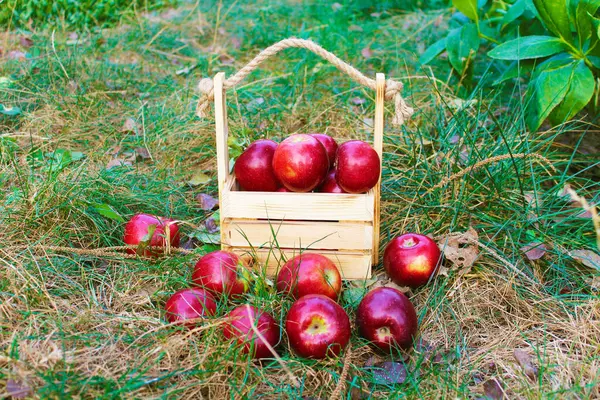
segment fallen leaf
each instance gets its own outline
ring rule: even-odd
[[[459,268],[459,275],[463,275],[469,272],[479,254],[479,251],[477,243],[478,239],[478,234],[472,227],[468,231],[461,233],[452,233],[438,241],[438,246],[443,251],[445,258],[451,262],[455,267]]]
[[[337,11],[343,8],[343,5],[337,2],[331,5],[331,7],[333,11]]]
[[[101,203],[103,204],[95,204],[93,208],[101,215],[113,220],[120,222],[125,222],[124,218],[110,205],[105,203]]]
[[[246,107],[248,111],[255,111],[265,102],[264,98],[260,97],[253,99],[246,104]]]
[[[137,147],[136,149],[135,147],[135,152],[140,158],[144,160],[151,159],[151,156],[147,148],[143,147]]]
[[[363,28],[357,25],[350,25],[348,28],[349,31],[363,32]]]
[[[7,88],[11,85],[13,81],[8,77],[3,76],[1,77],[0,78],[0,88]],[[0,51],[0,55],[1,57],[1,53]]]
[[[495,379],[490,379],[483,384],[484,392],[487,398],[493,400],[501,400],[504,396],[504,392],[500,383]]]
[[[208,233],[211,234],[217,233],[220,230],[215,218],[211,217],[205,220],[204,224]]]
[[[231,43],[234,49],[240,49],[241,47],[241,40],[237,37],[232,37],[231,39]]]
[[[537,367],[533,364],[532,357],[525,351],[521,349],[515,349],[513,353],[514,357],[519,364],[525,374],[530,380],[534,382],[537,380],[539,372]]]
[[[600,291],[600,276],[593,276],[595,277],[588,278],[586,281],[586,283],[588,283],[592,289],[596,291]]]
[[[26,53],[23,52],[18,50],[12,50],[14,51],[10,51],[7,56],[10,59],[21,61],[26,60],[27,56],[26,57]]]
[[[11,107],[7,107],[2,104],[0,104],[0,114],[3,114],[9,116],[15,116],[20,114],[21,113],[21,109],[20,108],[15,106]]]
[[[32,47],[33,45],[33,41],[31,38],[24,36],[20,36],[19,39],[20,44],[24,47],[27,48]]]
[[[197,195],[196,194],[195,198],[198,202],[199,203],[202,210],[208,211],[214,209],[219,204],[218,200],[213,197],[209,195],[204,193],[201,193]]]
[[[351,99],[351,102],[356,105],[361,105],[365,103],[367,101],[363,98],[359,97],[355,97]]]
[[[106,167],[107,171],[115,167],[127,166],[131,166],[133,162],[119,158],[113,158],[107,163]]]
[[[364,58],[368,59],[372,57],[373,53],[370,47],[366,47],[361,50],[361,54]]]
[[[371,13],[370,15],[375,18],[377,18],[381,16],[381,13],[379,12],[373,12],[375,13]]]
[[[410,287],[397,285],[396,283],[390,280],[390,281],[382,285],[383,287],[392,288],[393,288],[403,293],[406,293],[410,291]]]
[[[587,267],[595,269],[600,271],[600,255],[592,250],[575,250],[568,253],[574,259],[580,262]]]
[[[120,145],[116,145],[112,147],[104,154],[115,156],[119,153],[122,147]]]
[[[21,382],[18,382],[12,379],[8,379],[6,383],[6,392],[8,396],[13,398],[18,399],[24,398],[30,396],[32,392],[31,388]]]
[[[194,64],[194,65],[183,68],[176,71],[176,75],[186,75],[188,74],[194,69],[198,66],[198,64]]]
[[[372,118],[366,117],[362,119],[363,126],[362,128],[366,130],[369,130],[373,128],[374,124],[374,119]]]
[[[74,32],[71,32],[67,34],[67,38],[70,40],[74,41],[78,39],[79,37],[78,33]]]
[[[530,260],[537,260],[544,256],[547,250],[546,245],[542,243],[538,242],[532,242],[527,244],[520,248],[521,251],[525,253],[526,257]]]
[[[404,382],[407,377],[407,373],[406,369],[404,365],[400,363],[389,361],[387,361],[382,363],[374,365],[371,369],[373,376],[373,382],[377,384],[387,385],[400,384]]]
[[[198,171],[191,178],[188,182],[189,185],[193,186],[197,186],[202,185],[208,183],[211,179],[209,176],[202,172]]]
[[[76,94],[79,90],[80,87],[76,81],[70,80],[67,84],[67,91],[71,94]]]
[[[228,55],[224,54],[219,56],[219,61],[224,65],[232,65],[234,62],[235,61],[233,57],[232,57]]]
[[[128,117],[124,122],[122,128],[121,127],[121,132],[128,133],[132,133],[137,135],[138,131],[138,125],[135,119],[131,117]]]
[[[347,287],[342,292],[342,298],[346,304],[352,307],[357,307],[364,296],[367,293],[367,289],[363,287]]]
[[[459,142],[460,138],[460,136],[456,134],[455,134],[449,138],[448,141],[451,144],[455,144]]]

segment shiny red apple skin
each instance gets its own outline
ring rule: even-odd
[[[385,352],[389,352],[392,347],[397,346],[406,349],[410,347],[418,329],[418,321],[414,307],[408,298],[397,289],[385,287],[379,287],[367,293],[360,303],[357,309],[357,324],[360,334],[374,345]]]
[[[242,346],[243,353],[247,354],[252,351],[252,357],[257,359],[274,357],[265,342],[273,348],[277,345],[280,335],[280,329],[275,320],[269,313],[262,311],[255,307],[246,304],[234,308],[226,317],[228,321],[223,326],[223,333],[226,339],[230,340],[235,339],[238,345]],[[253,324],[262,336],[261,339],[252,328]]]
[[[170,323],[181,323],[189,328],[192,328],[201,324],[201,320],[185,322],[191,319],[201,318],[215,314],[217,308],[215,299],[211,293],[201,288],[186,288],[177,292],[170,297],[165,304],[166,318]]]
[[[435,242],[430,238],[426,236],[414,233],[406,233],[390,241],[386,247],[383,260],[384,266],[388,276],[397,284],[401,286],[408,286],[415,288],[426,284],[434,274],[441,256],[440,250]]]
[[[292,192],[286,188],[282,186],[282,187],[279,188],[275,191],[278,192]]]
[[[249,283],[247,277],[244,273],[245,268],[238,255],[226,251],[221,250],[211,252],[206,254],[198,260],[194,267],[192,275],[192,281],[194,285],[202,287],[218,296],[227,295],[225,296],[236,298],[248,291],[249,287]]]
[[[273,167],[275,174],[280,182],[288,189],[295,192],[308,192],[316,188],[322,181],[329,169],[329,163],[326,150],[319,140],[307,134],[296,134],[290,136],[281,142],[275,151],[273,158]]]
[[[357,140],[353,140],[345,142],[339,146],[337,153],[336,178],[338,185],[344,190],[349,193],[364,193],[375,186],[379,180],[381,169],[380,159],[376,151],[367,143]]]
[[[274,173],[272,164],[274,152],[278,145],[273,140],[262,139],[254,142],[239,156],[235,163],[234,168],[236,179],[241,189],[245,191],[267,191],[269,192],[276,191],[281,185]]]
[[[148,245],[152,247],[165,247],[167,243],[167,232],[168,230],[170,246],[175,247],[179,247],[180,239],[179,228],[176,222],[171,219],[143,213],[135,214],[126,224],[123,241],[127,245],[139,245],[148,233],[148,229],[151,224],[156,227],[154,232]],[[159,254],[163,251],[159,249],[151,249],[147,248],[143,251],[143,255],[150,256]],[[136,254],[136,249],[126,249],[127,253],[132,254]]]
[[[319,192],[326,193],[335,193],[339,194],[342,193],[346,193],[338,184],[335,175],[336,175],[336,171],[332,169],[328,174],[319,189]]]
[[[313,253],[303,253],[287,261],[278,273],[276,285],[278,291],[285,293],[290,294],[297,299],[310,294],[320,294],[329,297],[336,302],[342,289],[342,279],[339,271],[335,264],[328,258],[322,255]]]
[[[287,314],[285,326],[290,345],[295,352],[302,357],[320,359],[330,356],[337,356],[347,346],[351,333],[350,322],[348,316],[343,308],[330,298],[322,295],[307,295],[295,301]]]
[[[308,134],[320,141],[325,148],[327,152],[330,168],[334,167],[336,154],[338,147],[337,141],[330,136],[325,134],[319,133],[312,133]]]

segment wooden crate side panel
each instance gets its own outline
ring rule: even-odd
[[[222,218],[239,218],[285,220],[338,221],[342,220],[353,221],[365,221],[372,222],[374,217],[374,191],[363,194],[345,194],[270,192],[252,192],[234,191],[225,189],[222,195],[222,201],[220,206]]]
[[[371,276],[371,263],[372,255],[370,251],[360,252],[336,251],[314,250],[306,250],[302,253],[318,253],[330,258],[339,269],[343,279],[346,280],[369,279]],[[293,257],[300,254],[299,249],[254,249],[253,252],[250,248],[238,247],[226,248],[228,250],[243,256],[250,257],[250,255],[255,255],[257,261],[260,266],[265,266],[267,275],[271,277],[276,275],[280,267],[285,262],[281,260],[288,260]]]
[[[228,245],[238,247],[246,247],[250,245],[257,247],[305,248],[339,250],[371,250],[373,246],[373,227],[370,223],[362,222],[291,221],[269,220],[225,219],[221,226],[221,230],[224,234],[223,241]]]

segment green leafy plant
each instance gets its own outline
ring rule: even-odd
[[[430,46],[419,59],[421,64],[429,63],[445,50],[453,70],[466,77],[467,84],[472,74],[472,66],[482,41],[498,45],[486,54],[491,58],[513,62],[495,84],[514,78],[523,73],[532,72],[525,97],[527,126],[532,131],[537,130],[544,120],[548,119],[555,125],[571,119],[589,104],[593,112],[598,111],[600,86],[600,19],[597,15],[600,5],[600,0],[518,0],[513,3],[502,1],[452,0],[453,5],[459,12],[453,15],[449,35]]]
[[[494,59],[518,61],[534,59],[541,61],[535,64],[526,94],[526,122],[530,130],[536,130],[546,118],[556,125],[572,118],[592,101],[592,108],[597,108],[600,79],[600,19],[595,17],[600,5],[600,0],[528,0],[521,3],[532,2],[539,18],[547,29],[548,35],[533,35],[520,37],[504,42],[487,53]]]

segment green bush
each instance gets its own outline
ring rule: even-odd
[[[549,119],[552,123],[557,124],[571,119],[586,106],[590,107],[592,116],[598,112],[600,92],[600,19],[598,15],[600,8],[600,0],[519,0],[512,2],[497,0],[452,0],[453,5],[459,10],[452,18],[450,31],[447,36],[430,46],[420,59],[421,64],[428,63],[445,50],[452,68],[458,73],[465,76],[467,83],[471,76],[473,63],[482,42],[498,45],[486,54],[493,59],[512,61],[496,84],[516,77],[524,72],[531,75],[525,99],[526,106],[526,121],[529,129],[533,131],[538,129],[544,120]]]
[[[28,25],[30,21],[35,26],[57,25],[63,21],[68,26],[79,28],[94,26],[110,25],[116,23],[126,13],[132,13],[135,9],[152,10],[158,9],[174,3],[174,0],[65,0],[0,0],[0,25],[7,26],[10,21],[16,27]]]

